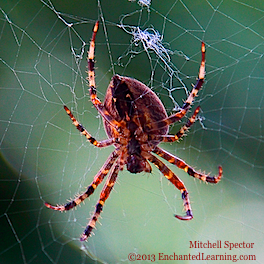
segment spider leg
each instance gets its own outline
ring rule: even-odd
[[[195,121],[197,114],[199,113],[200,107],[197,107],[194,112],[192,116],[185,125],[181,127],[179,131],[174,135],[166,135],[162,136],[162,141],[165,142],[173,142],[179,140],[191,126]]]
[[[97,204],[94,212],[86,228],[81,236],[80,240],[83,241],[84,241],[90,236],[92,231],[95,227],[95,225],[101,213],[105,202],[109,196],[111,191],[113,188],[116,181],[117,176],[119,171],[119,162],[117,162],[115,166],[112,168],[107,180],[107,181],[104,186],[102,191],[101,192],[100,197]]]
[[[222,176],[222,167],[220,166],[218,167],[219,171],[218,175],[216,176],[211,176],[201,173],[196,172],[196,171],[182,160],[177,157],[158,147],[157,147],[152,151],[169,162],[175,165],[186,172],[191,176],[199,179],[205,182],[214,183],[216,183],[215,184],[219,182]]]
[[[184,216],[175,215],[175,217],[181,220],[191,220],[193,217],[192,211],[189,198],[188,192],[184,184],[168,167],[161,161],[153,155],[149,153],[148,160],[151,162],[159,169],[162,173],[175,187],[181,191],[183,201],[184,205],[184,210],[185,208],[186,215]]]
[[[93,104],[98,111],[101,115],[107,122],[118,130],[119,130],[120,126],[119,122],[116,121],[105,108],[101,101],[100,100],[97,96],[97,94],[95,82],[95,73],[94,68],[95,64],[94,59],[95,43],[95,39],[99,26],[99,21],[97,21],[93,29],[93,33],[92,38],[90,42],[90,44],[87,61],[88,61],[88,71],[89,89],[90,97]]]
[[[204,82],[205,74],[205,46],[204,42],[202,42],[201,47],[202,58],[199,71],[198,79],[192,90],[187,99],[183,105],[180,111],[164,119],[159,121],[157,124],[158,129],[159,129],[174,123],[178,121],[184,117],[189,109],[194,99],[197,95],[198,92],[201,88]]]
[[[46,202],[45,201],[45,206],[51,209],[61,211],[67,211],[75,207],[82,202],[92,194],[97,187],[103,180],[108,173],[118,156],[115,150],[108,158],[102,167],[99,171],[94,178],[93,182],[88,186],[85,192],[75,199],[69,202],[64,205],[60,205],[54,206]]]
[[[71,112],[67,107],[68,106],[64,106],[64,108],[66,112],[69,116],[76,128],[87,138],[90,143],[97,147],[106,147],[110,145],[111,145],[117,141],[113,138],[107,139],[108,140],[98,141],[90,135],[90,134],[76,119]]]

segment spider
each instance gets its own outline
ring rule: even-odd
[[[88,55],[88,74],[90,98],[93,104],[103,118],[104,127],[109,139],[101,141],[97,141],[75,118],[69,109],[65,105],[64,108],[76,127],[87,139],[93,145],[100,148],[114,145],[115,148],[99,171],[95,176],[91,184],[87,187],[86,191],[75,199],[63,205],[54,206],[45,202],[46,207],[60,211],[67,211],[77,206],[92,194],[109,172],[107,180],[102,190],[94,212],[86,228],[80,238],[81,241],[85,241],[90,236],[101,213],[105,202],[109,196],[114,186],[119,172],[126,166],[128,171],[132,173],[136,173],[145,172],[150,173],[152,169],[149,163],[153,163],[161,172],[176,188],[180,190],[186,214],[184,216],[176,215],[174,216],[181,220],[191,220],[193,216],[187,189],[182,181],[161,161],[153,153],[154,153],[187,172],[191,176],[197,178],[205,182],[214,183],[218,183],[222,176],[222,166],[218,167],[218,176],[210,176],[196,171],[181,159],[167,152],[157,145],[161,142],[173,142],[180,139],[195,121],[197,115],[201,107],[196,108],[193,114],[186,124],[182,126],[178,133],[174,135],[168,135],[169,125],[181,120],[186,114],[199,90],[203,85],[205,74],[205,45],[202,41],[201,48],[202,58],[197,82],[181,108],[177,113],[168,116],[162,103],[155,93],[149,88],[138,80],[129,77],[125,77],[117,75],[113,76],[106,92],[105,98],[103,104],[97,97],[95,84],[94,61],[95,38],[99,27],[99,22],[97,21],[94,27]]]

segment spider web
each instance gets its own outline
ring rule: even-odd
[[[128,253],[155,254],[155,263],[175,262],[158,260],[159,253],[169,254],[212,254],[253,255],[257,259],[246,263],[261,263],[263,256],[264,231],[262,222],[264,215],[263,163],[264,147],[263,137],[264,113],[264,63],[263,59],[264,49],[264,1],[234,1],[218,0],[196,1],[74,1],[48,1],[13,0],[0,2],[0,61],[1,65],[0,94],[1,205],[0,220],[1,231],[0,260],[4,263],[129,263]],[[194,104],[202,106],[199,118],[181,142],[161,145],[169,152],[180,157],[199,170],[216,173],[218,164],[223,165],[224,179],[216,186],[202,184],[188,176],[185,172],[168,165],[184,182],[190,194],[194,217],[190,222],[179,221],[172,216],[176,213],[182,214],[182,202],[180,193],[154,167],[152,174],[131,174],[125,171],[120,172],[117,183],[106,204],[94,235],[85,243],[79,242],[79,236],[85,227],[98,199],[102,186],[81,207],[63,214],[49,210],[44,205],[44,201],[61,204],[85,190],[113,148],[97,149],[86,141],[71,123],[62,106],[66,104],[77,118],[96,139],[106,139],[101,118],[90,102],[87,88],[86,55],[93,26],[97,19],[101,20],[96,42],[96,80],[99,98],[103,99],[111,76],[116,73],[133,77],[145,83],[160,97],[169,113],[177,111],[196,80],[201,57],[200,50],[201,40],[206,43],[206,81]],[[254,243],[254,248],[220,249],[208,249],[190,248],[190,241],[208,241],[212,242],[221,241]],[[178,131],[180,125],[173,125],[170,130],[172,134]],[[207,263],[211,261],[197,260],[189,263]],[[136,263],[153,262],[149,260]]]

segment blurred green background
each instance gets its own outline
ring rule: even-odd
[[[221,0],[199,1],[152,1],[149,7],[139,5],[137,1],[97,1],[93,0],[59,1],[0,0],[0,148],[1,154],[0,173],[0,263],[129,263],[128,256],[130,252],[156,255],[156,263],[169,263],[157,260],[158,254],[197,254],[201,252],[208,254],[256,255],[256,260],[244,263],[261,263],[264,257],[263,251],[264,235],[263,219],[264,213],[263,163],[264,147],[263,137],[264,115],[264,64],[263,60],[264,46],[264,1],[225,1]],[[183,159],[198,170],[215,173],[219,164],[223,165],[224,179],[216,186],[201,183],[173,166],[168,165],[184,182],[190,194],[194,216],[191,222],[181,222],[172,216],[183,213],[180,193],[154,167],[152,174],[131,174],[126,171],[121,172],[114,190],[106,204],[94,235],[86,243],[80,243],[79,237],[85,227],[98,199],[102,185],[81,207],[66,213],[55,212],[44,207],[45,201],[55,204],[64,202],[85,190],[113,148],[97,149],[86,141],[71,123],[62,106],[66,104],[92,135],[98,139],[106,139],[102,121],[89,99],[86,76],[86,55],[93,26],[97,19],[101,20],[96,42],[96,80],[99,96],[102,100],[111,77],[115,73],[135,77],[148,85],[160,96],[169,114],[186,98],[186,89],[190,90],[197,77],[200,61],[200,44],[202,40],[206,43],[206,82],[194,105],[201,105],[202,110],[199,119],[181,143],[162,144],[162,147]],[[167,51],[165,55],[167,65],[153,50],[145,51],[140,43],[133,43],[131,33],[137,26],[142,30],[153,28],[163,36],[162,42]],[[224,241],[254,243],[254,247],[249,249],[190,249],[190,240],[208,242]],[[170,130],[172,134],[178,131],[180,125],[173,125]],[[209,263],[199,260],[183,263]]]

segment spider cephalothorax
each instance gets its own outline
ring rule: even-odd
[[[108,158],[84,193],[72,201],[60,206],[54,206],[48,203],[44,204],[49,208],[56,210],[63,211],[72,209],[92,194],[108,173],[109,175],[102,191],[94,213],[81,237],[82,241],[86,240],[90,235],[103,208],[104,204],[115,184],[118,173],[126,165],[128,171],[132,173],[147,172],[151,172],[151,168],[150,163],[153,163],[172,184],[181,191],[183,201],[186,214],[185,216],[174,215],[181,220],[189,220],[193,218],[187,189],[182,181],[161,161],[151,153],[154,153],[188,173],[189,175],[206,182],[215,183],[219,182],[222,176],[222,169],[220,166],[218,176],[210,176],[197,172],[182,160],[157,146],[161,142],[172,142],[176,141],[183,136],[186,130],[194,123],[200,108],[196,108],[192,116],[185,125],[184,124],[176,135],[168,135],[169,125],[178,121],[185,116],[204,81],[205,73],[205,46],[202,42],[202,59],[197,82],[180,110],[175,114],[168,116],[162,103],[155,93],[148,87],[139,81],[133,78],[114,75],[107,89],[104,102],[103,104],[97,97],[95,84],[94,67],[94,56],[95,38],[98,28],[99,23],[97,22],[94,27],[88,57],[90,97],[93,104],[96,108],[103,118],[105,130],[109,139],[102,141],[98,141],[90,135],[88,131],[78,122],[66,106],[64,108],[78,130],[94,145],[98,147],[103,147],[114,145],[115,149]]]

